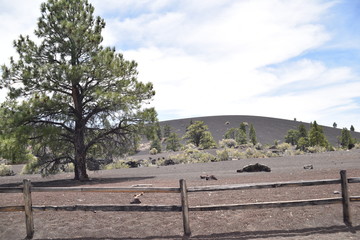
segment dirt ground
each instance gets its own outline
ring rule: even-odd
[[[20,175],[0,178],[0,187],[21,186],[22,179],[27,178],[31,180],[34,186],[70,187],[79,186],[128,187],[139,184],[150,184],[154,187],[179,187],[179,179],[185,179],[188,187],[197,186],[252,183],[331,179],[339,179],[339,170],[347,170],[348,177],[360,177],[360,150],[264,159],[251,159],[214,163],[126,169],[90,172],[91,181],[83,183],[72,181],[72,174],[61,174],[47,178],[42,178],[36,175]],[[360,239],[360,202],[351,202],[351,208],[353,227],[348,227],[343,223],[342,208],[341,204],[330,205],[250,210],[199,212],[190,212],[191,239],[284,239],[288,240],[303,239],[337,240],[342,239]],[[35,230],[34,239],[66,239],[70,240],[91,239],[113,240],[118,239],[182,239],[183,228],[181,213],[149,212],[60,212],[34,212]],[[189,193],[189,206],[264,202],[339,197],[340,185],[324,185],[309,187],[292,187],[254,190]],[[33,205],[119,204],[120,205],[129,204],[133,197],[133,193],[77,193],[71,192],[41,193],[37,192],[32,194]],[[0,213],[0,240],[24,239],[26,234],[24,212]],[[140,199],[143,205],[180,205],[180,194],[156,193],[145,193]],[[236,173],[236,170],[248,164],[257,162],[265,164],[273,170],[268,173]],[[0,194],[0,206],[23,205],[22,194]],[[350,196],[360,196],[360,184],[350,184]],[[200,174],[214,174],[219,180],[208,181],[200,179]],[[315,168],[307,171],[302,166],[312,164]]]

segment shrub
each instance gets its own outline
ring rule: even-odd
[[[182,147],[183,152],[184,151],[191,149],[196,149],[196,146],[194,144],[190,143],[187,144]]]
[[[321,146],[311,146],[307,148],[307,152],[312,153],[317,153],[326,152],[326,148]]]
[[[265,154],[266,157],[269,158],[274,157],[278,157],[281,156],[277,153],[271,151],[267,151]]]
[[[235,148],[237,144],[235,140],[236,139],[223,139],[219,142],[219,146],[222,148]]]
[[[42,173],[39,163],[37,158],[32,158],[22,169],[21,174],[38,174]]]
[[[257,143],[255,146],[255,149],[258,150],[263,150],[263,145],[261,143]]]
[[[229,160],[229,153],[226,148],[225,149],[216,151],[216,155],[219,161],[225,161]]]
[[[197,163],[201,163],[218,161],[218,159],[213,155],[209,153],[203,152],[196,149],[189,149],[183,153],[169,156],[169,160],[170,159],[175,163],[173,164],[178,164]],[[166,160],[158,163],[156,164],[163,165]]]
[[[16,174],[13,171],[11,166],[3,164],[0,164],[0,176],[12,176]]]
[[[289,143],[280,143],[282,144],[278,144],[276,148],[281,151],[284,152],[289,149],[291,148],[291,144]]]
[[[122,160],[118,160],[118,161],[112,163],[104,166],[103,169],[106,170],[118,169],[125,168],[129,168],[129,165],[125,162],[127,161]]]
[[[156,148],[152,148],[149,152],[149,154],[154,155],[155,155],[159,152],[158,151]]]
[[[245,154],[246,152],[246,157],[249,158],[265,158],[267,157],[266,154],[260,151],[259,151],[254,148],[248,148],[247,150],[246,148]]]

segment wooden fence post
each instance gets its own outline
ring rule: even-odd
[[[189,221],[189,213],[188,198],[188,194],[187,189],[186,182],[183,178],[182,180],[181,178],[180,183],[181,200],[182,210],[183,221],[184,235],[184,239],[187,239],[189,236],[190,238],[191,233]]]
[[[348,189],[348,182],[346,172],[346,170],[342,170],[340,171],[341,181],[341,187],[342,197],[343,215],[343,220],[345,224],[351,226],[352,224],[350,209],[350,201]]]
[[[34,227],[33,216],[32,207],[31,188],[31,184],[30,180],[26,179],[24,179],[23,182],[23,186],[24,204],[25,210],[26,230],[27,234],[26,238],[28,239],[32,239],[34,232]]]

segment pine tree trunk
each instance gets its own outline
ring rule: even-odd
[[[82,154],[82,156],[78,156],[78,180],[83,181],[85,181],[89,179],[87,172],[86,165],[86,154]]]
[[[75,127],[75,134],[74,138],[75,152],[75,179],[77,180],[84,181],[88,180],[88,176],[86,166],[86,159],[85,140],[84,125],[81,121],[77,121]]]
[[[83,120],[83,111],[82,98],[79,89],[74,85],[72,89],[72,94],[74,103],[76,119],[75,124],[74,146],[75,148],[75,180],[85,181],[89,179],[86,171],[86,161],[85,138],[85,124]]]

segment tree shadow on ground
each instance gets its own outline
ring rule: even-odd
[[[133,181],[138,181],[155,178],[154,176],[149,176],[147,177],[119,177],[105,178],[107,177],[99,178],[90,178],[89,180],[85,181],[79,181],[71,179],[60,179],[54,180],[34,181],[30,183],[34,187],[72,187],[88,185],[110,184],[117,183]],[[21,182],[0,184],[0,187],[22,187],[22,180]]]
[[[360,225],[354,227],[343,225],[339,225],[337,226],[324,227],[312,228],[299,229],[291,230],[281,230],[259,231],[233,232],[227,233],[221,233],[205,235],[196,235],[189,238],[184,238],[185,239],[218,239],[222,240],[229,239],[245,240],[254,239],[262,239],[271,238],[276,239],[276,238],[299,237],[304,237],[314,235],[323,235],[339,233],[347,233],[356,234],[360,229]],[[183,239],[182,236],[150,236],[146,237],[138,238],[129,237],[113,238],[109,237],[99,238],[60,238],[56,239],[52,238],[54,240],[125,240],[125,239],[129,240],[136,239],[140,240],[163,239]],[[44,239],[38,239],[41,240],[46,240]]]

